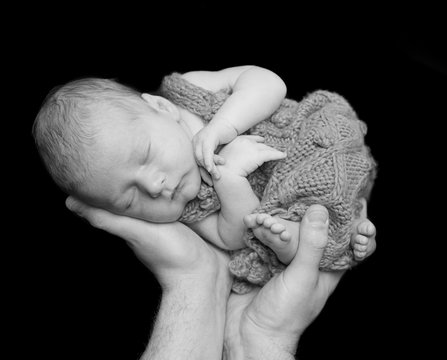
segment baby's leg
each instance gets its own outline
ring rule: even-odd
[[[367,219],[367,205],[366,200],[362,198],[360,201],[362,207],[359,213],[359,217],[354,223],[353,233],[351,239],[351,245],[353,249],[354,257],[356,261],[361,261],[373,253],[376,247],[376,240],[375,242],[376,231],[375,227],[372,222]]]
[[[276,254],[279,260],[286,265],[289,264],[294,257],[298,248],[299,234],[299,223],[286,220],[277,217],[273,217],[267,214],[251,214],[244,217],[244,222],[247,227],[252,229],[255,236],[265,245],[272,249]]]

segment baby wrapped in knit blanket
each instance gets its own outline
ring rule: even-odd
[[[326,207],[329,213],[329,240],[320,263],[320,268],[327,271],[348,269],[356,264],[350,244],[350,237],[353,223],[358,216],[360,198],[369,198],[376,173],[376,163],[364,141],[367,128],[344,98],[337,94],[321,90],[309,94],[300,102],[285,98],[281,105],[272,116],[249,129],[246,134],[264,136],[266,145],[287,153],[287,158],[266,163],[248,176],[253,191],[260,200],[260,205],[254,212],[267,214],[289,220],[299,222],[310,205],[320,204]],[[245,238],[246,248],[231,252],[230,270],[234,275],[233,290],[239,293],[246,293],[254,286],[262,286],[273,276],[285,268],[272,250],[264,245],[254,236],[252,231],[248,231]],[[164,77],[160,90],[161,94],[175,104],[201,117],[206,125],[230,94],[226,89],[215,93],[191,84],[177,73]],[[220,209],[220,203],[216,193],[212,187],[202,182],[198,197],[188,203],[180,219],[183,223],[192,223],[200,220]]]

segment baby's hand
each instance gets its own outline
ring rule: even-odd
[[[229,125],[220,123],[221,124],[215,124],[211,123],[206,126],[197,133],[192,140],[195,158],[197,163],[211,174],[214,179],[219,179],[220,175],[216,165],[223,165],[224,161],[223,158],[215,154],[215,151],[219,145],[228,143],[234,139],[237,135],[237,131]]]
[[[256,135],[242,135],[237,137],[220,151],[219,155],[225,159],[225,169],[229,170],[233,173],[242,177],[246,177],[264,163],[268,161],[284,159],[288,154],[277,150],[263,143],[264,138]]]

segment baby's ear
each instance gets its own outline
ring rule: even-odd
[[[175,105],[168,100],[160,96],[143,93],[141,96],[146,103],[154,110],[158,112],[176,113],[179,111],[178,110]]]

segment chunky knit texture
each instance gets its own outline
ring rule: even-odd
[[[310,205],[323,204],[329,211],[329,240],[319,267],[326,271],[347,269],[356,264],[350,244],[350,239],[359,204],[357,200],[361,197],[368,199],[376,173],[376,164],[364,142],[366,127],[345,99],[337,94],[321,90],[309,94],[301,102],[285,99],[273,115],[250,129],[247,134],[263,136],[267,145],[287,153],[287,159],[265,163],[248,177],[253,190],[260,200],[260,206],[253,212],[276,215],[284,219],[299,222]],[[283,270],[284,266],[277,258],[273,251],[255,238],[252,231],[248,231],[245,238],[246,248],[231,252],[230,270],[235,276],[233,291],[246,294],[253,286],[262,286],[273,276]],[[163,79],[160,93],[172,102],[201,117],[206,125],[231,93],[225,89],[214,93],[189,83],[178,74],[174,73]],[[202,182],[198,197],[187,204],[180,221],[187,223],[198,221],[220,209],[219,199],[213,188]]]

